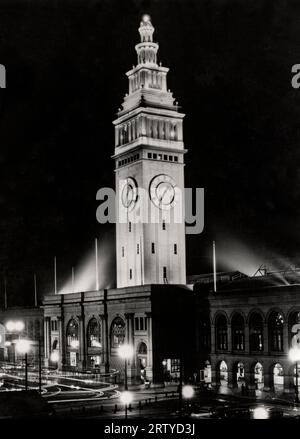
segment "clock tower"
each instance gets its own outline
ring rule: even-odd
[[[113,122],[115,127],[115,153],[113,157],[115,161],[116,183],[116,243],[117,265],[117,288],[150,284],[186,284],[184,201],[184,148],[182,126],[184,115],[178,111],[178,106],[171,92],[167,88],[167,74],[169,69],[157,63],[158,44],[153,41],[154,28],[148,15],[144,15],[139,27],[140,41],[135,47],[137,54],[137,65],[127,72],[129,83],[129,92],[125,96],[122,106],[118,113],[118,118]]]

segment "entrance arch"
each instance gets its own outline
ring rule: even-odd
[[[141,342],[138,347],[137,352],[137,377],[141,382],[142,384],[146,382],[147,380],[146,373],[147,361],[147,357],[148,351],[146,343],[142,342]]]
[[[244,363],[240,361],[239,361],[234,364],[233,369],[232,379],[234,387],[242,388],[243,385],[245,385],[245,370]]]
[[[228,368],[227,363],[223,360],[218,363],[216,372],[217,384],[218,384],[222,387],[228,387]]]
[[[274,391],[278,393],[282,393],[284,388],[284,371],[282,366],[280,363],[276,363],[273,368],[273,377]]]
[[[254,366],[254,378],[256,387],[258,390],[262,390],[264,386],[264,382],[263,367],[261,363],[259,362],[257,362]]]

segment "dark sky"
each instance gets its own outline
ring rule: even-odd
[[[154,1],[131,0],[34,0],[0,0],[0,62],[7,68],[7,89],[0,92],[0,132],[1,138],[0,161],[0,264],[2,293],[4,274],[7,278],[10,304],[30,303],[32,296],[32,276],[36,271],[40,296],[51,289],[53,256],[57,255],[59,283],[64,282],[72,266],[78,266],[87,252],[92,250],[95,236],[114,246],[114,226],[100,226],[96,221],[96,192],[101,186],[114,186],[113,155],[114,143],[112,122],[128,87],[125,73],[137,61],[134,47],[139,37],[137,30],[141,14],[150,13],[155,30],[155,40],[160,43],[159,60],[170,69],[168,85],[186,114],[184,126],[184,139],[189,152],[186,156],[186,187],[205,187],[205,231],[200,235],[187,236],[187,271],[191,274],[210,271],[211,240],[216,239],[220,269],[249,267],[250,272],[263,261],[275,257],[282,262],[297,262],[300,239],[300,91],[291,87],[291,66],[300,62],[300,5],[298,0],[191,0]]]

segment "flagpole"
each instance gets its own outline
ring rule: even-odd
[[[35,273],[34,276],[34,291],[35,303],[35,307],[39,306],[38,305],[37,292],[36,274]]]
[[[75,290],[75,276],[74,267],[72,267],[72,291],[74,294]]]
[[[7,290],[6,277],[4,277],[4,308],[7,309]]]
[[[57,293],[57,272],[56,255],[54,258],[54,289],[56,295]]]
[[[96,289],[98,292],[99,288],[99,281],[98,264],[98,240],[99,239],[95,238],[95,269],[96,285]]]
[[[216,294],[217,289],[216,274],[216,250],[215,241],[213,241],[213,271],[214,287],[214,291]]]

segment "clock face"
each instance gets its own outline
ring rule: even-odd
[[[128,209],[132,209],[134,206],[137,200],[138,195],[137,184],[135,179],[131,177],[128,177],[122,189],[121,196],[122,203],[125,208]]]
[[[176,184],[172,177],[165,174],[160,174],[153,178],[150,183],[149,188],[150,197],[153,203],[158,207],[166,210],[171,208],[174,204],[176,200],[176,192],[175,190]]]

